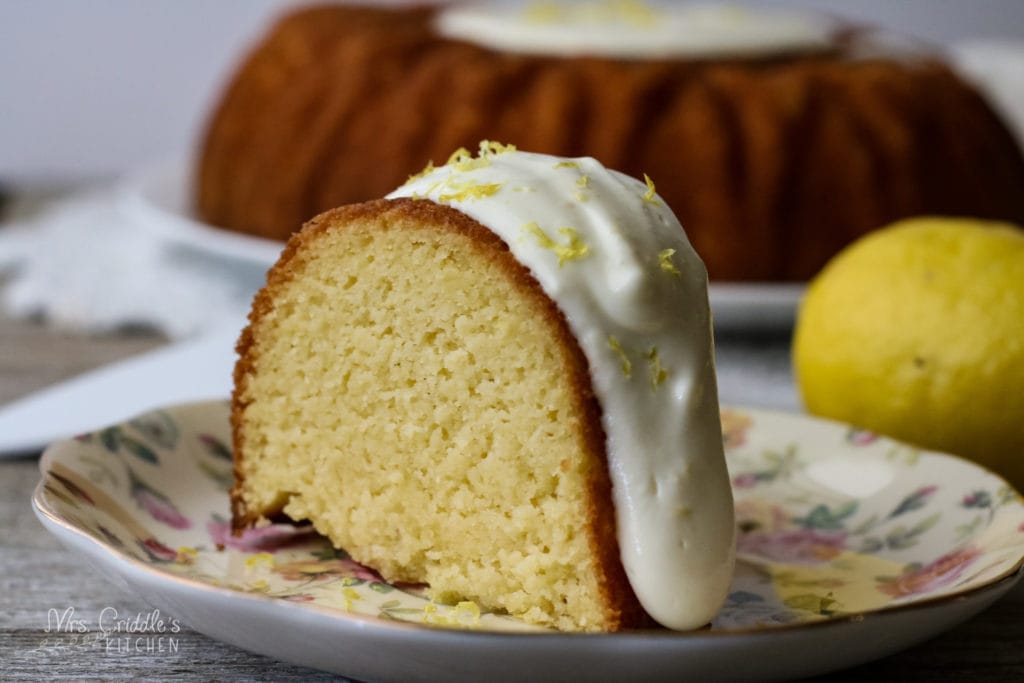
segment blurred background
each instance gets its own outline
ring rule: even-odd
[[[0,586],[0,613],[16,619],[0,621],[0,658],[5,676],[63,680],[75,676],[147,678],[168,674],[196,680],[225,678],[312,680],[315,672],[259,657],[191,633],[183,651],[136,657],[107,657],[101,649],[38,654],[49,640],[46,609],[74,605],[97,612],[105,605],[125,604],[125,614],[145,609],[100,578],[81,571],[81,561],[42,532],[27,504],[40,472],[33,456],[54,439],[109,425],[148,409],[229,395],[237,332],[281,244],[198,226],[192,215],[190,165],[182,158],[193,150],[235,68],[277,15],[309,0],[0,0],[0,485]],[[953,253],[939,279],[956,300],[981,304],[952,306],[928,293],[941,288],[910,282],[894,293],[883,276],[911,271],[874,258],[843,282],[857,311],[897,300],[915,306],[908,314],[853,316],[840,307],[807,335],[827,370],[869,368],[859,385],[836,370],[815,385],[820,395],[869,400],[886,423],[857,426],[914,441],[918,433],[967,437],[990,451],[969,453],[952,443],[923,444],[974,458],[1023,487],[1024,345],[1020,343],[1024,301],[1024,235],[1017,230],[1018,250],[976,249],[973,263]],[[949,47],[952,65],[979,87],[1006,123],[996,154],[966,163],[942,150],[970,148],[978,118],[954,118],[937,138],[923,135],[911,168],[955,178],[937,193],[943,199],[960,185],[1003,189],[1024,217],[1024,158],[1009,149],[1013,132],[1024,149],[1024,0],[739,0],[751,7],[811,9]],[[855,424],[856,420],[813,407],[799,383],[793,339],[807,278],[711,283],[719,396],[725,404],[818,414]],[[840,678],[861,681],[1024,680],[1024,583],[1007,600],[948,635]],[[828,202],[828,185],[779,184],[829,214],[810,235],[826,235],[878,195],[900,195],[885,163],[879,172],[839,203]],[[962,497],[943,492],[949,505],[979,514],[966,533],[995,513],[987,492]],[[846,169],[827,155],[800,179],[840,177]],[[957,228],[958,244],[980,244],[989,228],[969,223]],[[813,149],[828,126],[804,126],[794,147]],[[942,88],[917,89],[924,118],[950,110],[927,99]],[[921,399],[919,376],[936,387],[946,414]],[[803,245],[788,225],[773,242],[793,251]],[[856,156],[869,146],[862,137],[844,136],[840,148]],[[235,181],[249,165],[232,152],[225,176]],[[919,338],[933,342],[934,358],[917,355]],[[951,556],[937,553],[916,564],[927,570]],[[744,242],[741,253],[758,263],[769,260]],[[929,255],[930,237],[904,248]],[[831,334],[834,322],[851,322],[852,333]],[[922,502],[936,487],[929,484],[907,500]],[[1017,262],[994,269],[1003,251]],[[846,439],[873,438],[867,431],[851,430]],[[280,175],[275,164],[264,164],[275,182]],[[864,283],[882,283],[868,297]],[[377,0],[377,4],[408,4],[408,0]],[[923,299],[934,313],[921,315]]]
[[[195,233],[188,156],[195,150],[215,104],[242,60],[277,17],[297,6],[315,4],[304,0],[33,0],[0,0],[0,369],[22,374],[29,349],[49,342],[48,333],[116,333],[142,327],[174,339],[187,338],[242,314],[281,245],[229,242],[227,234]],[[855,3],[836,0],[747,0],[735,4],[755,8],[796,8],[837,15],[856,24],[880,27],[949,50],[952,63],[978,84],[1020,142],[1024,140],[1024,7],[1022,0],[864,0]],[[717,327],[788,334],[806,276],[767,288],[712,291]],[[795,408],[798,402],[789,378],[788,351],[781,341],[773,351],[774,375],[784,392],[759,402]],[[10,382],[0,398],[12,398],[81,367],[77,365],[17,387]],[[39,359],[39,369],[83,353],[79,348],[73,355],[61,350]],[[745,364],[734,373],[750,401]],[[411,0],[377,0],[374,4],[409,5]],[[750,348],[744,346],[736,357],[746,359]],[[955,170],[965,164],[938,165]]]
[[[113,175],[188,149],[199,132],[212,101],[247,45],[259,35],[270,19],[297,0],[89,0],[0,0],[0,184],[9,188],[32,188]],[[1024,39],[1024,2],[1017,0],[861,0],[856,3],[830,0],[746,0],[748,5],[809,7],[888,27],[944,44],[980,39]]]

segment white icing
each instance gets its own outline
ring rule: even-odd
[[[818,51],[832,47],[833,23],[820,16],[792,10],[742,7],[735,5],[650,5],[637,0],[606,0],[581,3],[531,2],[459,4],[439,12],[436,27],[441,35],[508,52],[562,56],[593,55],[630,59],[683,57],[766,56],[782,53]]]
[[[563,312],[588,361],[595,393],[602,407],[622,561],[631,584],[644,609],[661,624],[674,629],[692,629],[706,624],[723,604],[731,578],[734,558],[733,500],[723,454],[705,269],[672,211],[643,183],[607,168],[592,158],[565,159],[523,152],[501,152],[471,162],[440,167],[394,191],[388,197],[421,197],[436,200],[462,192],[461,197],[444,201],[486,226],[504,240]],[[632,371],[627,378],[622,357],[616,345],[628,359]],[[656,362],[649,355],[656,348]]]

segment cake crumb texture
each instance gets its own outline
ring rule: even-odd
[[[591,392],[586,361],[560,312],[497,236],[456,210],[423,199],[378,200],[334,210],[316,218],[292,239],[255,302],[250,325],[240,341],[233,410],[237,480],[232,495],[236,528],[282,512],[295,521],[310,520],[318,531],[389,581],[428,583],[430,599],[447,604],[473,602],[490,611],[505,611],[528,622],[565,630],[615,630],[639,624],[644,617],[620,566],[598,403]]]

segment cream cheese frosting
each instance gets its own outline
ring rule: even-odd
[[[640,0],[610,0],[571,3],[534,1],[528,2],[457,4],[439,12],[436,27],[441,35],[474,43],[488,48],[510,52],[559,56],[594,55],[627,59],[684,57],[701,58],[732,56],[754,57],[796,52],[818,51],[832,47],[833,24],[822,16],[791,10],[747,7],[729,4],[649,4]]]
[[[724,601],[733,572],[735,537],[732,495],[724,458],[719,414],[706,271],[675,216],[656,192],[652,181],[642,182],[608,169],[592,158],[567,159],[517,151],[482,142],[479,157],[460,149],[442,168],[430,167],[387,197],[423,198],[455,207],[499,235],[563,313],[589,363],[594,391],[602,408],[621,557],[631,585],[644,609],[663,626],[680,630],[700,627],[710,621]]]

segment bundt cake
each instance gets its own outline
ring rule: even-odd
[[[196,190],[198,215],[214,225],[283,240],[306,219],[332,206],[380,197],[430,160],[440,162],[450,150],[485,138],[507,140],[524,149],[569,156],[588,154],[637,178],[646,173],[660,179],[660,193],[687,227],[688,235],[715,280],[801,280],[809,278],[841,247],[867,231],[911,214],[966,215],[1024,223],[1024,161],[1013,139],[979,95],[934,56],[868,54],[868,33],[830,24],[749,17],[731,8],[715,23],[689,7],[656,7],[620,0],[598,18],[618,20],[614,31],[566,31],[554,3],[533,3],[517,17],[501,15],[490,23],[457,14],[465,7],[378,8],[331,5],[298,10],[280,20],[243,63],[213,113],[199,153]]]
[[[239,339],[232,412],[236,479],[231,501],[236,531],[280,515],[307,521],[338,546],[391,581],[428,583],[432,600],[468,602],[561,630],[604,631],[640,627],[653,620],[673,629],[693,629],[708,623],[723,602],[731,579],[734,551],[733,503],[723,455],[705,271],[679,223],[653,186],[606,169],[592,158],[563,159],[483,143],[478,157],[461,150],[445,166],[428,170],[385,198],[319,214],[291,238],[254,302],[248,326]]]

